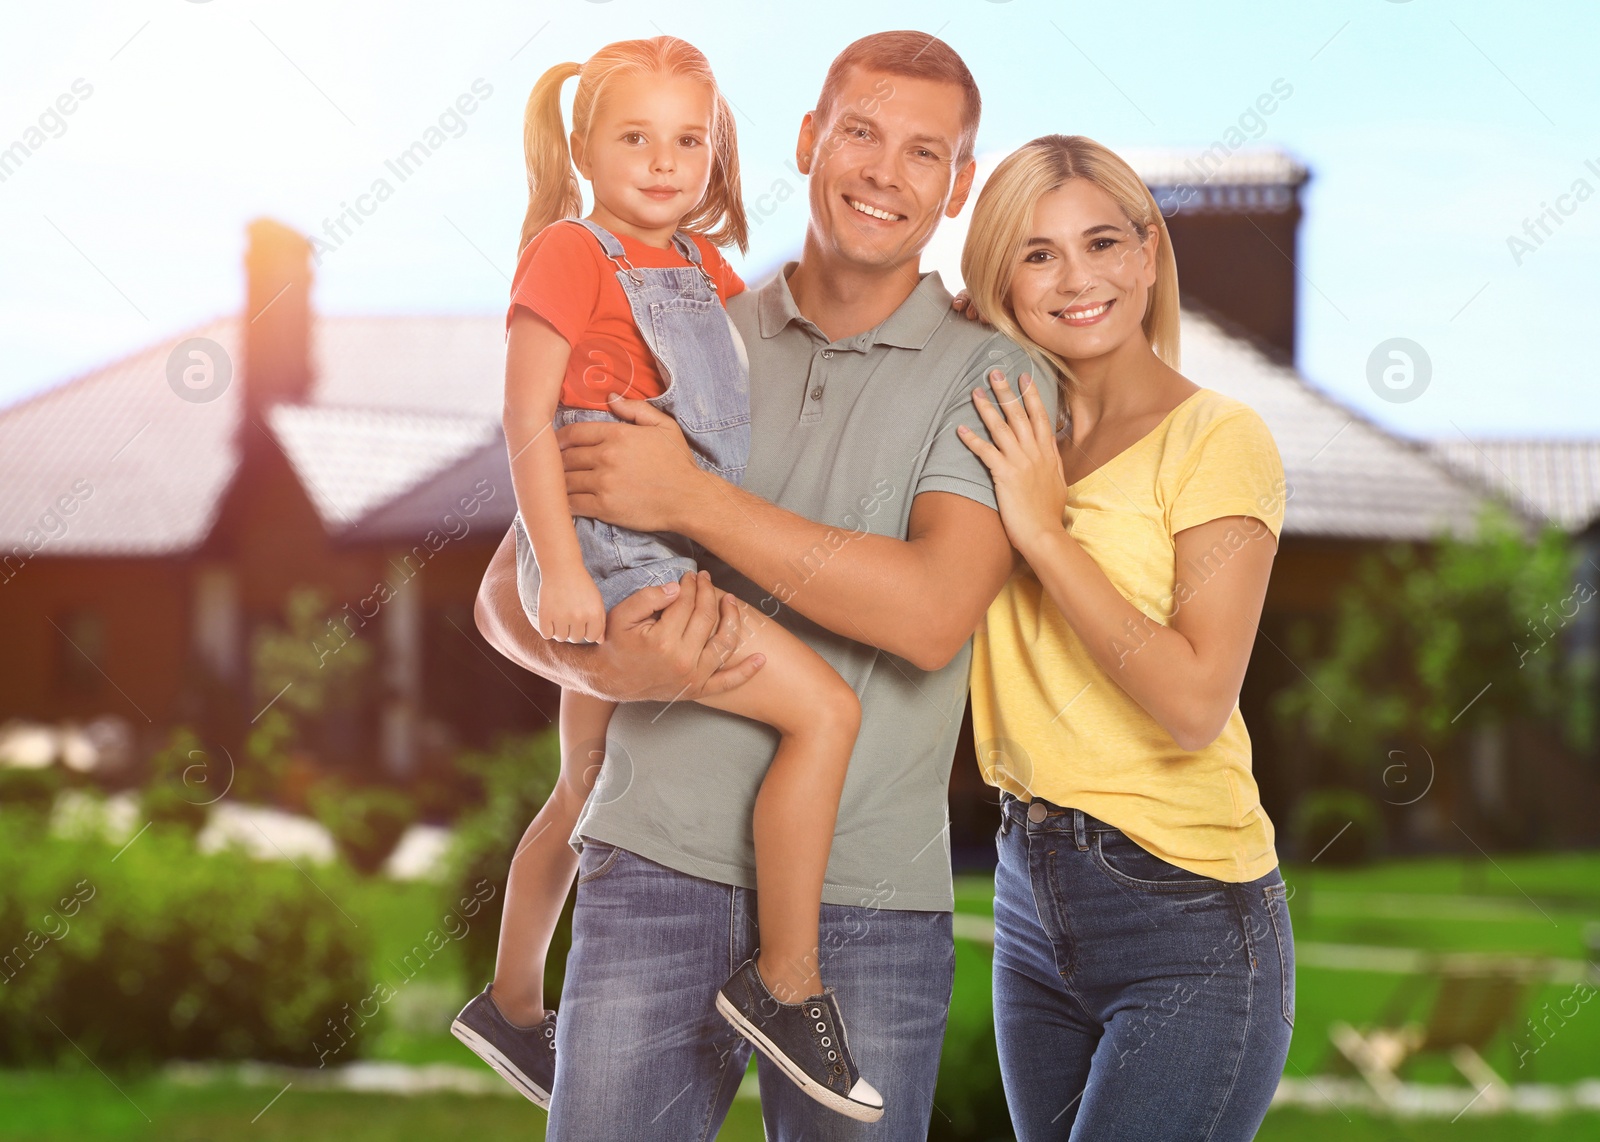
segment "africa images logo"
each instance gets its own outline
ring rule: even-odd
[[[207,403],[221,396],[228,389],[232,375],[231,359],[221,345],[208,338],[196,337],[180,342],[169,354],[166,365],[167,382],[179,399],[192,403]]]

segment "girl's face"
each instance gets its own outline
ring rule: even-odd
[[[1031,339],[1069,361],[1101,357],[1135,336],[1143,337],[1141,324],[1155,276],[1155,248],[1159,234],[1152,229],[1143,241],[1112,196],[1088,180],[1077,177],[1039,198],[1007,295],[1020,327]]]
[[[574,166],[591,183],[596,203],[620,221],[642,230],[671,230],[702,201],[712,170],[711,130],[714,112],[713,94],[707,84],[690,78],[655,74],[627,74],[609,80],[596,107],[586,140],[573,133],[571,143]]]

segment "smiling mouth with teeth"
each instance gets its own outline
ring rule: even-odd
[[[905,219],[904,215],[896,214],[873,207],[845,196],[844,201],[856,211],[881,220],[890,221],[900,221]]]
[[[1052,312],[1051,316],[1056,320],[1068,323],[1077,323],[1096,319],[1105,313],[1112,305],[1113,301],[1107,301],[1093,307],[1076,311],[1060,310]]]

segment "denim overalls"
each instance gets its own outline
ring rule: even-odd
[[[626,295],[640,336],[653,353],[666,389],[647,403],[675,418],[702,469],[738,484],[747,464],[750,442],[748,373],[735,332],[693,241],[682,231],[673,234],[673,245],[691,264],[676,268],[637,268],[630,264],[620,243],[610,232],[585,219],[572,219],[590,231],[616,268],[616,277]],[[606,610],[641,588],[674,582],[697,569],[692,542],[678,535],[640,533],[581,516],[573,519],[584,563],[599,588]],[[530,619],[537,623],[539,569],[519,513],[514,522],[520,599]],[[618,421],[610,411],[558,405],[553,425],[557,428],[582,421]]]

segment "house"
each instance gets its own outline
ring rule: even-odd
[[[110,714],[127,722],[146,751],[175,723],[196,724],[215,740],[233,744],[275,699],[250,679],[250,647],[260,632],[281,623],[285,600],[298,585],[320,588],[330,606],[325,653],[356,637],[374,647],[380,673],[370,700],[342,713],[337,764],[406,781],[447,767],[455,750],[546,725],[555,713],[555,688],[504,661],[476,632],[471,609],[482,571],[515,511],[499,418],[503,369],[503,316],[333,317],[315,314],[309,242],[287,227],[263,219],[248,228],[246,310],[190,329],[0,411],[0,625],[8,654],[0,655],[0,719],[85,720]],[[1284,536],[1242,704],[1258,738],[1258,769],[1267,810],[1281,819],[1310,779],[1293,744],[1273,741],[1266,701],[1299,670],[1287,655],[1287,629],[1300,617],[1325,613],[1358,559],[1377,545],[1466,529],[1501,489],[1431,448],[1398,438],[1319,391],[1294,370],[1295,247],[1305,169],[1284,154],[1235,154],[1198,168],[1186,152],[1138,155],[1137,161],[1168,217],[1183,279],[1183,368],[1195,380],[1252,404],[1274,431],[1290,481]],[[957,837],[986,834],[967,734],[951,797]],[[944,223],[927,258],[954,288],[966,218]]]
[[[556,710],[555,688],[515,668],[487,646],[475,628],[472,606],[482,570],[515,512],[500,428],[503,339],[500,317],[315,318],[311,306],[311,248],[304,236],[262,220],[249,229],[246,309],[125,357],[0,412],[0,618],[8,653],[0,657],[0,716],[55,721],[113,715],[128,722],[146,752],[177,722],[202,725],[231,751],[271,698],[251,689],[248,651],[258,631],[281,623],[285,599],[299,585],[321,588],[332,612],[324,649],[356,637],[371,640],[381,666],[373,700],[350,714],[344,737],[360,768],[411,777],[425,759],[546,725]]]

